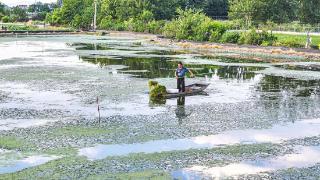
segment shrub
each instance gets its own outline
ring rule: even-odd
[[[153,20],[149,22],[148,23],[146,28],[146,32],[147,32],[155,34],[161,34],[165,23],[164,21],[159,21]]]
[[[262,45],[262,44],[266,46],[268,45],[272,45],[277,39],[275,36],[265,31],[260,32],[256,32],[258,31],[254,29],[251,30],[246,32],[241,33],[240,37],[238,41],[239,44],[243,44],[258,45]]]
[[[2,19],[3,24],[4,23],[8,23],[10,19],[8,16],[3,16]]]
[[[109,14],[108,16],[105,16],[101,21],[99,25],[99,29],[113,29],[114,25],[112,18]]]
[[[210,18],[200,11],[191,9],[183,11],[184,10],[178,10],[178,14],[179,14],[178,18],[173,20],[165,25],[163,30],[163,34],[167,37],[172,38],[189,40],[202,41],[212,41],[217,42],[226,31],[227,27],[223,22],[214,21]]]
[[[221,43],[237,43],[240,37],[240,34],[237,32],[227,32],[223,34],[220,40]]]
[[[304,44],[298,39],[293,38],[289,39],[289,38],[287,39],[283,39],[279,41],[278,41],[272,45],[279,46],[289,47],[298,48],[303,48],[304,46]]]

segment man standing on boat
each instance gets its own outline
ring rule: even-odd
[[[185,92],[185,76],[188,71],[191,75],[191,77],[194,77],[194,75],[191,70],[188,69],[184,67],[182,62],[179,62],[178,64],[178,68],[177,68],[175,73],[177,81],[177,88],[179,91],[180,92]]]

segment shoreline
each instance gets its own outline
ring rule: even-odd
[[[7,33],[3,32],[0,33],[0,37],[4,37],[20,35],[69,35],[84,34],[91,35],[112,36],[123,36],[139,38],[144,39],[149,43],[167,47],[179,48],[183,50],[188,50],[192,52],[196,52],[203,55],[216,57],[216,53],[220,52],[231,52],[236,54],[226,56],[232,58],[237,58],[250,59],[255,60],[259,62],[293,62],[285,58],[275,57],[280,55],[288,56],[292,56],[304,61],[320,61],[320,50],[314,49],[293,48],[276,46],[266,46],[246,45],[214,43],[210,42],[201,42],[185,40],[177,40],[166,38],[161,35],[147,33],[124,31],[104,31],[93,32],[81,31],[83,32],[69,31],[47,31],[25,32],[16,33],[10,32]]]
[[[108,35],[113,36],[132,36],[144,39],[149,40],[149,43],[157,44],[162,46],[179,48],[192,51],[199,53],[203,55],[211,56],[215,56],[215,53],[220,52],[234,52],[242,55],[229,55],[229,57],[234,58],[249,58],[253,60],[265,62],[293,62],[285,58],[276,58],[271,56],[279,56],[283,55],[288,56],[295,56],[300,59],[303,59],[303,61],[320,61],[320,50],[314,49],[292,48],[287,47],[269,46],[264,47],[264,46],[247,45],[229,44],[216,43],[206,42],[201,42],[182,40],[175,40],[163,37],[162,35],[158,35],[146,33],[131,32],[125,31],[108,31]]]

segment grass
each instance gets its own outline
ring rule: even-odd
[[[306,35],[300,35],[282,34],[276,34],[274,35],[278,38],[278,42],[281,44],[285,45],[296,44],[302,46],[300,47],[304,47],[306,43]],[[319,48],[320,42],[320,36],[311,36],[312,40],[312,46],[317,47]]]

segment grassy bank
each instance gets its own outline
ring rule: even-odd
[[[284,34],[275,34],[275,35],[277,38],[277,40],[280,44],[281,45],[289,47],[305,47],[306,41],[306,35],[302,35]],[[315,48],[320,48],[320,36],[311,36],[312,40],[312,47]]]

